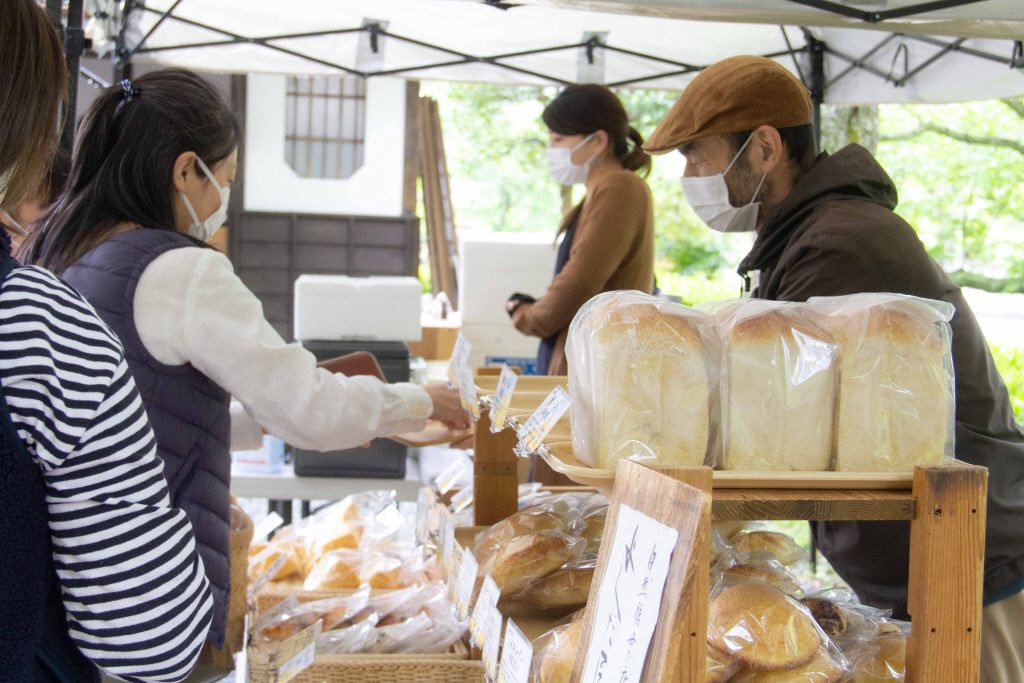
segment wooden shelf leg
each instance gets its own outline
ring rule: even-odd
[[[940,681],[977,682],[979,678],[981,610],[987,487],[987,469],[970,466],[935,468],[915,468],[912,493],[916,499],[916,515],[912,522],[908,595],[908,609],[912,618],[912,633],[907,645],[907,682],[934,683]]]
[[[516,444],[515,430],[505,429],[495,434],[490,431],[489,411],[484,410],[476,424],[474,442],[474,522],[476,526],[492,525],[514,514],[518,508],[518,463],[514,451]]]

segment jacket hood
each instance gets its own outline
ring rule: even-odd
[[[873,202],[891,210],[897,206],[898,197],[894,182],[866,149],[856,144],[850,144],[832,155],[821,153],[812,168],[799,180],[790,193],[781,203],[770,210],[750,252],[740,265],[739,272],[744,275],[748,270],[757,270],[773,263],[789,240],[792,232],[805,216],[817,206],[828,201],[852,199]]]

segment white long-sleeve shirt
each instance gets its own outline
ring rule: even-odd
[[[13,425],[43,474],[54,561],[72,640],[83,653],[108,674],[139,683],[181,681],[189,674],[206,638],[212,616],[212,595],[187,517],[180,509],[171,507],[161,459],[156,456],[156,442],[117,338],[78,294],[52,274],[37,268],[16,268],[0,288],[0,376]]]
[[[375,437],[388,436],[423,429],[433,409],[431,398],[421,387],[406,383],[387,384],[371,377],[347,377],[316,368],[316,357],[296,344],[286,344],[264,317],[261,301],[240,281],[228,259],[216,250],[185,246],[157,257],[143,272],[136,291],[134,320],[142,343],[158,361],[170,365],[191,364],[228,392],[245,408],[232,411],[232,450],[259,447],[260,427],[297,447],[323,451],[357,446]]]

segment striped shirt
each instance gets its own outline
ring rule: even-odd
[[[74,290],[45,270],[32,267],[15,269],[0,288],[0,376],[14,425],[43,474],[55,565],[67,614],[70,636],[83,653],[108,674],[130,681],[180,681],[189,673],[207,636],[213,610],[210,590],[186,514],[171,505],[154,437],[118,340]]]

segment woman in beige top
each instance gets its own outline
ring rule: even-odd
[[[607,291],[630,289],[651,292],[653,288],[654,238],[652,197],[643,176],[649,174],[651,159],[642,149],[643,138],[630,124],[625,109],[615,94],[602,85],[586,84],[566,87],[543,111],[543,120],[549,130],[549,164],[553,177],[565,186],[583,182],[587,192],[582,202],[571,209],[562,220],[558,234],[565,234],[559,247],[554,278],[544,295],[537,299],[525,294],[513,294],[505,305],[515,327],[522,333],[541,338],[537,367],[538,374],[567,375],[567,364],[564,351],[569,324],[582,305],[595,295]]]

